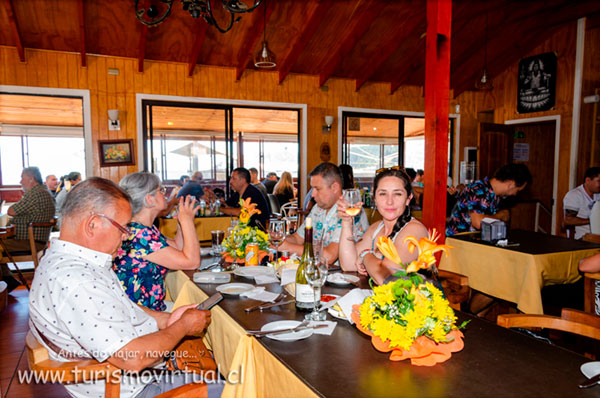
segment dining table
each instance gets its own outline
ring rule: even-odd
[[[211,242],[211,231],[219,230],[226,231],[231,225],[231,221],[232,217],[228,215],[222,214],[217,215],[213,214],[208,214],[204,216],[195,217],[194,222],[199,242]],[[162,218],[162,217],[158,219],[159,221],[159,229],[162,234],[170,238],[174,238],[177,231],[177,219],[173,218]]]
[[[439,268],[467,276],[471,288],[497,298],[516,303],[519,310],[528,314],[543,314],[541,290],[544,286],[574,283],[581,278],[578,267],[581,260],[600,252],[600,245],[598,244],[535,232],[522,230],[508,230],[507,235],[507,246],[501,246],[496,243],[482,240],[480,233],[457,234],[446,238],[445,244],[452,247],[447,255],[442,255]]]
[[[457,324],[470,321],[464,329],[464,349],[453,354],[449,360],[431,367],[412,366],[408,361],[390,362],[388,353],[379,352],[373,347],[369,338],[346,320],[326,317],[338,323],[331,335],[314,334],[306,339],[291,342],[248,336],[245,330],[258,330],[267,323],[280,320],[302,320],[305,314],[296,310],[293,303],[262,311],[245,312],[245,308],[258,303],[254,300],[228,296],[211,310],[212,320],[205,337],[208,346],[212,349],[221,372],[230,381],[225,386],[222,397],[388,397],[392,396],[415,397],[451,397],[456,396],[499,397],[510,396],[588,397],[600,395],[600,387],[582,390],[577,385],[586,380],[579,367],[590,360],[586,357],[456,310]],[[166,276],[167,291],[176,308],[186,304],[199,303],[217,291],[218,284],[196,284],[192,280],[193,271],[171,271]],[[321,293],[344,295],[355,286],[342,287],[325,284]],[[266,290],[276,293],[284,291],[278,282],[264,285]],[[232,273],[232,282],[254,283],[253,281]],[[367,279],[361,276],[359,283],[361,288],[369,288]],[[214,258],[204,257],[203,264],[215,262]]]

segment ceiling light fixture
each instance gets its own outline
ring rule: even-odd
[[[493,89],[493,84],[487,73],[487,47],[488,25],[488,12],[486,11],[485,27],[484,40],[484,65],[482,74],[480,78],[475,82],[475,86],[478,90],[483,91],[488,91]]]
[[[268,45],[266,39],[266,18],[267,4],[265,0],[264,9],[264,20],[263,39],[262,48],[255,57],[254,61],[254,65],[258,68],[274,68],[276,65],[276,60],[275,56],[273,52],[269,50]]]
[[[252,0],[252,5],[245,4],[247,0],[219,0],[224,10],[230,14],[230,20],[226,27],[222,28],[214,16],[211,4],[214,0],[180,0],[182,4],[183,10],[189,12],[193,18],[197,18],[202,17],[210,26],[214,26],[219,32],[224,33],[228,32],[233,26],[237,22],[241,20],[240,16],[235,17],[238,14],[251,12],[259,6],[262,0]],[[137,19],[146,26],[155,26],[163,21],[170,15],[172,6],[175,0],[157,0],[151,4],[147,9],[139,8],[138,4],[140,0],[135,0],[135,10]]]

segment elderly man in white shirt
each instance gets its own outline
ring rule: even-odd
[[[173,314],[157,312],[137,305],[128,298],[111,268],[113,258],[128,234],[126,227],[131,218],[131,208],[128,195],[115,184],[105,179],[94,177],[77,185],[69,194],[63,206],[63,223],[60,238],[52,241],[50,247],[36,271],[29,296],[30,328],[37,340],[49,350],[51,359],[65,361],[75,358],[91,358],[109,363],[127,371],[136,372],[161,363],[164,357],[156,354],[171,352],[184,336],[200,334],[211,321],[210,311],[200,311],[187,306],[177,310]],[[134,376],[124,376],[121,382],[120,397],[151,397],[186,383],[183,377],[169,383],[149,382]],[[76,397],[104,397],[104,380],[65,385],[69,395]],[[223,385],[208,384],[209,397],[219,396]]]
[[[565,214],[564,225],[575,226],[575,239],[581,239],[585,234],[590,233],[590,216],[592,208],[595,202],[600,200],[600,167],[592,167],[587,169],[584,175],[584,183],[570,191],[566,194],[563,200],[563,205]]]

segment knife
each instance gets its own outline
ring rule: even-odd
[[[592,377],[588,380],[583,383],[582,382],[579,386],[580,389],[591,387],[598,384],[599,381],[600,383],[600,374],[598,374]]]
[[[258,310],[262,311],[262,310],[270,308],[295,302],[295,300],[291,299],[293,300],[286,300],[271,304],[265,305],[258,307]]]
[[[257,304],[247,308],[245,308],[245,312],[250,312],[255,310],[263,306],[268,305],[272,302],[261,302]],[[276,297],[273,301],[275,301],[276,302],[284,297],[284,295],[282,292],[280,295]]]
[[[318,325],[312,326],[308,325],[300,328],[288,328],[279,330],[269,331],[247,332],[249,334],[256,337],[259,337],[267,335],[284,334],[282,333],[296,332],[301,331],[307,329],[318,329],[323,328],[329,326],[328,324],[320,324]]]

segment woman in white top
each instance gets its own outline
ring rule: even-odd
[[[342,270],[347,271],[357,271],[361,274],[371,276],[376,283],[380,285],[384,283],[385,279],[397,271],[399,266],[384,258],[376,246],[376,239],[381,236],[387,236],[392,239],[402,261],[406,265],[416,259],[418,254],[416,249],[412,254],[408,250],[408,245],[404,241],[407,236],[412,236],[418,239],[429,236],[425,226],[419,221],[410,216],[409,204],[412,198],[411,180],[403,170],[387,169],[377,174],[374,180],[374,198],[376,207],[383,219],[371,225],[367,230],[360,241],[356,243],[352,240],[352,218],[345,213],[347,203],[342,197],[338,201],[338,214],[342,221],[342,227],[339,245],[339,259]]]

